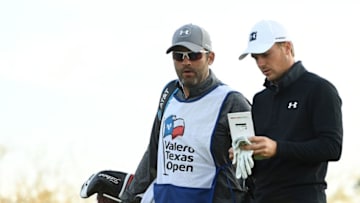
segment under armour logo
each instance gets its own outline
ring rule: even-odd
[[[297,109],[298,102],[296,101],[291,102],[291,100],[288,104],[288,107],[286,108],[291,109]]]
[[[190,30],[186,28],[187,29],[180,30],[179,33],[180,36],[186,36],[190,34]]]
[[[250,32],[249,41],[251,41],[256,40],[257,36],[257,32],[252,32],[251,34]]]

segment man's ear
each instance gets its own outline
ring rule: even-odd
[[[215,53],[214,52],[210,52],[208,55],[208,65],[211,65],[214,61],[215,57]]]

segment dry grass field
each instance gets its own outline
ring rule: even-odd
[[[44,162],[46,167],[50,164],[44,160],[37,164],[30,162],[27,165],[23,164],[20,169],[15,170],[9,169],[9,161],[20,166],[22,162],[16,163],[18,160],[11,159],[7,159],[6,155],[10,155],[10,153],[5,147],[0,144],[0,203],[95,203],[96,199],[95,195],[87,199],[82,199],[79,194],[81,186],[91,174],[83,174],[73,169],[78,167],[73,162],[66,166],[62,166],[66,163],[59,164],[55,164],[54,168],[47,168],[40,169],[40,165]],[[328,183],[328,203],[360,203],[360,173],[355,165],[349,166],[345,160],[344,162],[328,166],[330,168],[327,179]],[[40,157],[36,156],[36,160],[41,159]],[[10,188],[16,188],[13,190],[7,190]],[[4,184],[4,180],[8,181]],[[70,165],[72,168],[68,169]]]
[[[62,185],[62,187],[54,188],[51,190],[45,188],[43,182],[42,184],[43,179],[39,176],[37,181],[35,185],[27,186],[22,185],[19,181],[18,186],[18,190],[15,194],[7,196],[0,196],[0,203],[96,203],[95,195],[87,199],[82,199],[79,195],[79,191],[81,186],[69,186]],[[328,203],[360,203],[360,177],[354,178],[348,182],[351,184],[346,187],[339,186],[337,190],[328,195]]]

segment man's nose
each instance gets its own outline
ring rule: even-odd
[[[184,55],[182,62],[183,65],[187,65],[191,64],[191,62],[188,56],[186,55]]]

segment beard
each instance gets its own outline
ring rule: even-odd
[[[184,87],[188,87],[190,88],[196,86],[201,80],[199,72],[198,72],[191,68],[187,68],[183,70],[177,72],[177,74],[180,80]]]
[[[181,78],[181,81],[184,86],[190,88],[196,86],[199,82],[198,78]]]

